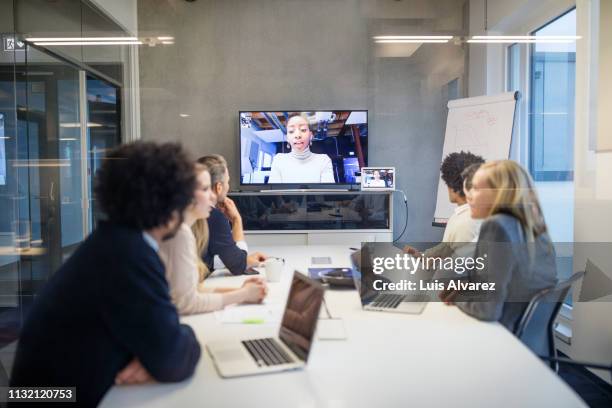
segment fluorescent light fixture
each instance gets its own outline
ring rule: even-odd
[[[13,167],[69,167],[72,165],[68,159],[62,159],[58,160],[52,159],[40,159],[38,160],[18,160],[12,161]]]
[[[73,122],[69,122],[67,123],[60,123],[60,127],[63,128],[80,128],[81,124],[77,122],[71,123]],[[91,122],[90,121],[87,125],[88,128],[102,127],[102,124]]]
[[[191,116],[191,115],[183,113],[181,113],[178,115],[182,118],[186,118]]]
[[[111,41],[138,41],[138,37],[33,37],[31,38],[27,38],[24,40],[31,42],[74,42],[76,41],[80,42],[84,42]]]
[[[423,36],[377,36],[373,37],[376,43],[398,44],[407,43],[448,43],[454,36],[437,36],[425,35]]]
[[[543,35],[532,36],[526,35],[512,36],[498,35],[493,35],[489,36],[472,36],[472,39],[476,40],[489,39],[521,39],[526,40],[530,39],[555,40],[577,40],[583,38],[580,36],[570,36],[556,35],[558,36],[552,35],[551,36]]]
[[[58,140],[63,141],[77,141],[77,138],[61,138]]]
[[[161,41],[173,41],[174,39],[174,37],[170,36],[158,36],[157,39]]]
[[[50,45],[60,45],[64,46],[71,45],[138,45],[142,44],[142,41],[72,41],[68,42],[34,42],[35,45],[43,45],[41,46]]]
[[[552,35],[548,36],[544,35],[541,36],[527,35],[507,36],[501,35],[493,35],[489,36],[474,36],[466,42],[471,43],[572,43],[582,38],[581,36],[574,36]]]
[[[530,43],[549,44],[553,43],[566,44],[573,43],[575,40],[546,40],[524,39],[494,39],[490,40],[468,40],[467,43],[526,43]]]
[[[167,45],[173,45],[174,43],[174,41],[161,41],[162,44]]]
[[[376,36],[372,38],[375,40],[449,40],[453,39],[453,36],[436,36],[427,35],[423,36]]]
[[[399,40],[376,40],[375,43],[399,44],[406,43],[420,43],[418,44],[425,43],[447,43],[450,41],[448,40],[411,40],[409,39],[401,40],[397,39]]]

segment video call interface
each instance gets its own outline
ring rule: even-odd
[[[385,188],[390,189],[394,188],[395,184],[394,173],[394,169],[384,169],[362,169],[362,177],[363,179],[362,186],[366,188]]]
[[[313,111],[309,112],[291,111],[268,112],[258,111],[240,112],[241,184],[285,184],[289,183],[320,184],[357,184],[356,175],[362,167],[367,166],[368,134],[367,111],[337,111]],[[291,152],[300,154],[306,146],[316,155],[326,155],[331,162],[333,177],[327,172],[325,176],[313,177],[313,170],[302,166],[297,166],[291,161],[283,160],[280,156]],[[307,130],[311,139],[311,145],[304,144],[292,145],[291,131],[295,128]],[[285,174],[291,173],[291,178],[289,182],[272,177],[273,167],[283,165]],[[317,156],[317,163],[326,162],[324,156]],[[299,115],[302,119],[292,118]]]

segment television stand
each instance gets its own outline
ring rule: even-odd
[[[341,192],[347,192],[351,190],[347,189],[308,189],[305,188],[301,189],[284,189],[262,190],[258,191],[263,194],[289,193],[300,192],[305,193],[314,192],[323,193],[330,192],[328,193]]]
[[[347,247],[359,247],[362,242],[391,242],[393,226],[393,192],[387,191],[306,190],[276,190],[232,192],[228,195],[234,202],[242,217],[246,241],[251,246],[302,245],[318,245],[341,244]]]

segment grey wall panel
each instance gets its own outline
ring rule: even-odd
[[[440,2],[439,20],[431,12],[411,18],[391,19],[378,17],[371,5],[364,7],[365,0],[239,0],[186,2],[182,0],[140,0],[138,6],[139,36],[169,35],[175,37],[175,45],[140,48],[141,123],[143,140],[180,141],[196,156],[213,152],[223,154],[231,165],[232,187],[238,184],[237,114],[240,109],[369,109],[370,133],[369,149],[370,165],[393,165],[398,168],[399,187],[407,191],[410,210],[409,224],[405,239],[417,241],[432,241],[441,239],[441,229],[431,227],[446,118],[445,84],[458,77],[464,83],[466,53],[462,45],[423,44],[410,58],[381,58],[371,37],[375,35],[397,33],[401,35],[447,34],[462,35],[464,18],[449,18],[463,13],[463,0]],[[399,233],[403,224],[403,202],[397,194],[395,201],[395,230]],[[180,113],[191,115],[181,119]]]

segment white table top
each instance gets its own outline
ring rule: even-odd
[[[333,408],[374,407],[522,407],[586,407],[585,403],[554,373],[500,324],[476,321],[456,308],[439,303],[429,303],[422,315],[412,315],[363,311],[356,291],[327,290],[326,295],[327,304],[333,317],[343,317],[348,340],[315,341],[306,370],[231,379],[219,377],[205,348],[193,378],[178,384],[160,384],[112,387],[101,404],[106,407],[132,406],[145,407],[327,407]],[[348,246],[288,246],[256,249],[270,255],[282,257],[287,261],[281,282],[270,284],[269,304],[284,304],[294,268],[306,273],[312,256],[330,256],[334,267],[350,266]],[[215,340],[277,334],[278,324],[254,325],[222,324],[210,313],[185,317],[181,321],[192,326],[201,344]],[[211,286],[239,286],[245,277],[209,278]]]

